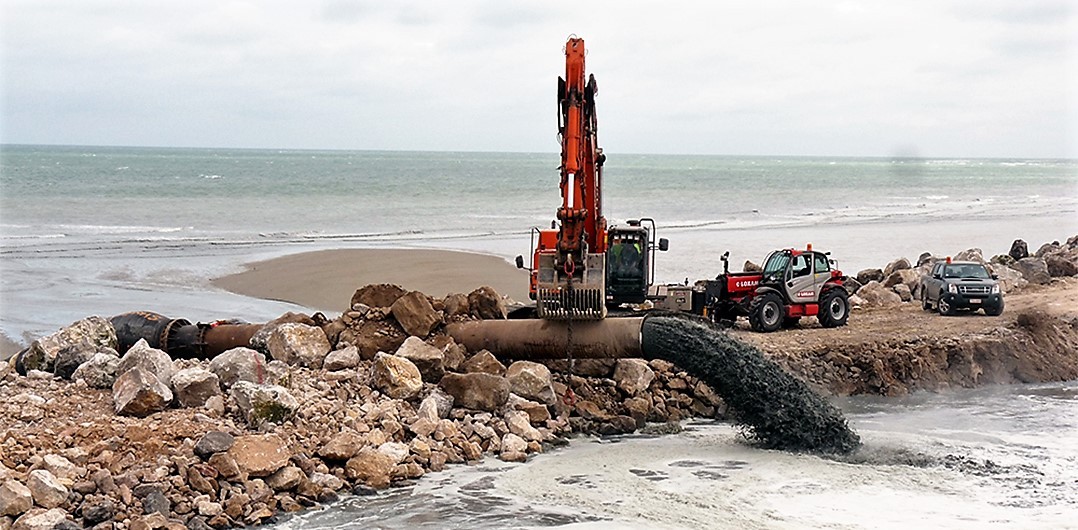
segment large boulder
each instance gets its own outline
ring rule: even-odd
[[[395,399],[410,399],[417,396],[422,389],[423,381],[421,373],[414,363],[402,357],[383,353],[379,353],[375,356],[372,368],[372,380],[375,387],[388,396]]]
[[[439,388],[434,388],[432,392],[422,400],[417,410],[417,416],[420,418],[426,418],[432,422],[436,422],[441,419],[448,417],[454,403],[454,398]]]
[[[912,291],[907,285],[903,283],[898,284],[893,286],[892,289],[896,294],[898,294],[902,302],[908,302],[912,301],[914,297]]]
[[[204,460],[208,460],[213,454],[224,452],[229,450],[235,442],[235,437],[227,432],[221,431],[211,431],[204,434],[196,443],[193,449],[194,454]]]
[[[396,350],[396,355],[409,360],[418,368],[424,382],[437,383],[445,373],[443,351],[425,342],[417,336],[412,336],[405,340],[403,344]]]
[[[341,333],[342,341],[346,334],[351,335],[350,343],[356,346],[361,358],[365,360],[372,360],[378,352],[392,352],[398,349],[408,336],[399,325],[390,321],[376,321],[365,320],[357,322],[352,328]]]
[[[166,385],[170,384],[174,371],[171,357],[163,351],[149,346],[145,339],[139,339],[123,356],[117,369],[118,374],[122,374],[135,367],[139,367],[153,374],[162,383]]]
[[[336,371],[356,368],[359,364],[361,360],[358,350],[355,346],[350,345],[333,351],[328,354],[324,360],[323,368],[328,371]]]
[[[53,374],[62,379],[70,380],[77,368],[86,362],[97,353],[96,348],[92,345],[85,343],[70,345],[60,350],[55,360]],[[105,351],[110,351],[115,352],[109,348]]]
[[[460,367],[461,371],[468,373],[486,373],[500,376],[505,374],[506,368],[492,353],[487,350],[481,350],[463,362]]]
[[[218,376],[222,388],[226,390],[239,381],[246,381],[259,384],[266,381],[267,374],[266,359],[264,355],[253,349],[245,347],[238,347],[226,351],[216,356],[210,361],[208,369]]]
[[[1048,273],[1052,277],[1066,277],[1078,275],[1078,263],[1072,259],[1068,259],[1063,253],[1049,255],[1045,259]]]
[[[443,311],[444,315],[447,319],[453,317],[459,317],[467,315],[471,312],[468,303],[468,296],[461,293],[450,293],[443,300]]]
[[[655,374],[646,361],[642,359],[619,359],[615,367],[613,378],[617,387],[630,396],[635,396],[642,392],[646,391],[655,378]]]
[[[885,278],[890,276],[897,271],[911,268],[911,264],[906,258],[902,257],[895,260],[889,263],[883,270],[883,274]]]
[[[17,519],[11,527],[11,530],[51,530],[73,528],[79,528],[76,524],[68,518],[67,514],[63,509],[57,508],[50,509],[32,509]]]
[[[332,348],[324,332],[320,327],[297,323],[285,323],[276,327],[267,340],[267,348],[272,358],[276,360],[280,360],[292,365],[297,365],[317,369],[322,367],[325,358]]]
[[[1038,249],[1034,255],[1034,257],[1043,258],[1048,255],[1055,253],[1061,250],[1061,245],[1056,241],[1052,241],[1054,242],[1044,244]]]
[[[987,263],[983,256],[982,250],[978,248],[971,248],[960,252],[953,257],[953,261],[969,261],[983,264]]]
[[[857,281],[863,285],[867,284],[872,281],[882,282],[885,278],[883,270],[876,268],[871,268],[862,270],[856,274]]]
[[[87,361],[81,364],[72,374],[71,379],[75,381],[83,379],[90,388],[103,389],[111,389],[117,377],[120,364],[120,357],[114,352],[97,352]]]
[[[865,301],[865,305],[878,306],[890,306],[902,303],[900,296],[893,291],[877,281],[871,281],[866,284],[858,291],[857,296]]]
[[[24,367],[24,371],[37,370],[52,372],[56,358],[60,351],[67,347],[82,345],[95,351],[101,348],[109,348],[116,350],[118,346],[115,330],[109,321],[96,315],[75,322],[51,335],[33,341],[27,350],[21,354],[20,364]]]
[[[743,266],[743,272],[762,272],[762,267],[755,263],[750,260],[746,260]]]
[[[556,398],[551,373],[548,367],[542,364],[528,361],[516,361],[506,370],[505,377],[508,381],[511,392],[525,398],[549,405],[555,404]]]
[[[1028,246],[1026,242],[1021,239],[1016,239],[1012,244],[1008,254],[1012,259],[1016,261],[1024,258],[1029,257]]]
[[[18,516],[29,510],[33,505],[33,499],[31,490],[17,480],[11,479],[6,479],[0,486],[0,517],[5,516]]]
[[[366,437],[353,431],[343,431],[336,434],[327,442],[318,448],[317,453],[323,459],[336,462],[343,462],[357,455],[366,445]]]
[[[399,286],[391,284],[371,284],[358,289],[351,298],[350,307],[354,307],[358,305],[364,305],[370,307],[391,307],[400,297],[404,296],[407,292]]]
[[[34,501],[38,505],[47,509],[56,508],[63,504],[67,499],[69,491],[53,474],[46,470],[42,469],[36,469],[29,473],[26,486],[30,491]]]
[[[397,299],[391,306],[391,313],[406,332],[410,335],[421,338],[427,337],[435,326],[441,322],[440,316],[434,309],[426,295],[418,291],[412,291]]]
[[[345,467],[345,475],[348,479],[362,482],[371,488],[383,489],[389,486],[392,472],[397,463],[394,457],[384,452],[369,447],[361,450],[359,454],[347,461]]]
[[[855,278],[851,277],[846,277],[843,281],[843,287],[847,290],[848,294],[852,295],[856,293],[863,285]]]
[[[1038,257],[1028,257],[1017,261],[1014,268],[1019,271],[1026,280],[1034,284],[1046,284],[1050,282],[1051,278],[1046,261],[1042,258]]]
[[[465,374],[447,373],[438,384],[447,394],[453,397],[455,406],[486,411],[493,411],[507,402],[510,391],[509,382],[505,377],[484,373],[471,373]]]
[[[232,386],[231,395],[235,401],[238,408],[250,426],[257,427],[269,422],[278,424],[294,416],[299,407],[299,403],[286,388],[274,385],[261,385],[244,381],[240,381]]]
[[[194,367],[177,371],[172,378],[172,386],[176,400],[182,407],[202,407],[210,397],[221,394],[220,384],[218,376],[212,372],[198,367]]]
[[[270,475],[288,464],[291,454],[284,440],[275,434],[263,434],[259,435],[249,435],[237,437],[227,453],[235,462],[240,472],[245,473],[250,477],[265,477]]]
[[[152,373],[139,366],[135,366],[118,377],[113,385],[112,391],[114,407],[116,414],[143,417],[166,408],[173,398],[171,390]]]
[[[498,293],[491,287],[487,286],[483,286],[469,293],[468,298],[468,303],[472,315],[481,319],[505,319],[507,314],[506,307],[504,301]]]
[[[304,313],[288,312],[264,324],[252,337],[248,345],[251,348],[263,353],[268,353],[268,349],[267,344],[271,334],[278,326],[288,323],[298,323],[310,326],[319,326],[319,322],[314,318]]]
[[[530,417],[525,411],[513,410],[505,414],[504,419],[510,432],[519,436],[525,440],[538,442],[542,441],[542,434],[536,428],[532,426]]]

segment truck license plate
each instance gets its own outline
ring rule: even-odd
[[[982,302],[982,301],[983,300],[974,298],[970,300],[970,303],[974,304],[978,304]]]

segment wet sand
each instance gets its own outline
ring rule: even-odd
[[[468,293],[483,285],[492,287],[499,293],[519,301],[528,301],[528,273],[496,256],[453,251],[410,249],[340,249],[301,253],[249,264],[247,271],[215,279],[211,283],[219,288],[252,297],[290,302],[317,310],[338,312],[347,310],[354,290],[369,284],[384,283],[397,284],[408,290],[416,290],[438,297],[451,293]]]
[[[0,360],[6,360],[13,356],[23,349],[24,347],[10,338],[6,335],[0,333]]]

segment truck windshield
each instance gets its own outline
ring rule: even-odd
[[[946,266],[944,272],[944,277],[949,278],[965,278],[988,279],[990,276],[984,266],[979,264],[952,264]]]
[[[788,252],[775,252],[765,264],[763,275],[766,277],[774,275],[781,275],[785,271],[790,259]]]

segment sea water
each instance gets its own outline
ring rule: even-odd
[[[23,343],[91,314],[110,315],[143,308],[195,321],[237,317],[256,322],[299,307],[228,294],[208,285],[209,278],[239,271],[245,262],[297,252],[330,248],[443,248],[489,253],[508,259],[530,253],[532,227],[548,227],[560,202],[558,154],[127,148],[129,147],[0,146],[0,332]],[[673,283],[713,277],[722,270],[721,255],[729,250],[735,271],[746,260],[761,261],[770,249],[812,245],[828,252],[848,274],[904,256],[914,261],[922,250],[942,255],[980,246],[987,256],[1006,252],[1014,238],[1023,238],[1033,246],[1078,234],[1078,160],[829,158],[636,155],[609,153],[603,177],[604,213],[612,225],[647,216],[656,220],[658,236],[670,239],[670,250],[657,257],[656,281]]]

